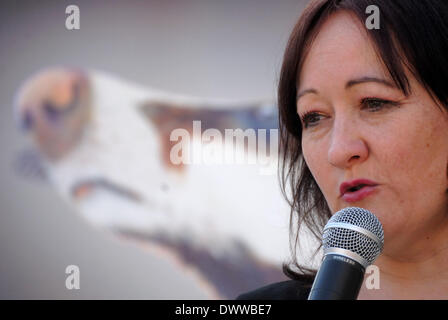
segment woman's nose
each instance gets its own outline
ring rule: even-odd
[[[335,121],[332,129],[330,145],[328,152],[328,161],[336,167],[345,169],[357,163],[363,162],[368,156],[368,148],[363,138],[356,122],[345,120]]]

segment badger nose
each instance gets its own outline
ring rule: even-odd
[[[34,120],[33,121],[33,116],[30,110],[25,110],[22,114],[19,120],[19,126],[22,131],[27,132],[31,130],[32,129]]]

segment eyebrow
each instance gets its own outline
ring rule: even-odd
[[[364,77],[358,78],[347,81],[346,86],[345,84],[345,89],[348,89],[356,85],[371,82],[378,83],[386,86],[392,88],[397,88],[394,84],[387,80],[379,78],[366,76]],[[313,88],[309,88],[311,89],[306,89],[298,93],[296,98],[296,102],[303,96],[310,93],[318,94],[317,90]]]

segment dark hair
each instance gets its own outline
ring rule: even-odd
[[[439,106],[448,109],[448,1],[443,0],[312,0],[303,11],[291,34],[285,51],[279,80],[278,95],[280,142],[279,152],[280,156],[279,175],[282,192],[291,207],[290,218],[290,241],[293,260],[283,265],[283,271],[289,278],[300,280],[310,285],[317,271],[305,266],[297,261],[297,248],[301,227],[306,226],[314,237],[319,240],[324,226],[332,214],[325,199],[302,156],[301,137],[302,130],[301,123],[296,111],[296,99],[299,75],[305,58],[320,27],[327,18],[336,11],[344,10],[353,14],[363,25],[368,16],[365,9],[371,5],[376,5],[380,10],[380,28],[367,31],[377,54],[399,89],[407,96],[412,92],[405,72],[406,68],[420,82]],[[287,186],[291,189],[291,200],[288,196]],[[319,252],[321,245],[314,250],[314,254]]]

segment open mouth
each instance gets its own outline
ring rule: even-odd
[[[365,184],[361,184],[359,185],[358,185],[348,189],[347,192],[355,192],[368,185]]]
[[[341,197],[344,201],[348,202],[352,202],[359,201],[363,199],[376,192],[377,190],[377,184],[374,184],[360,183],[353,186],[348,187],[344,186],[341,187]]]
[[[142,198],[139,194],[130,189],[111,182],[109,180],[102,178],[98,177],[94,178],[84,179],[77,182],[72,186],[71,191],[72,196],[76,199],[81,199],[96,190],[94,189],[101,189],[106,190],[115,194],[118,196],[121,196],[137,202],[141,202]]]

